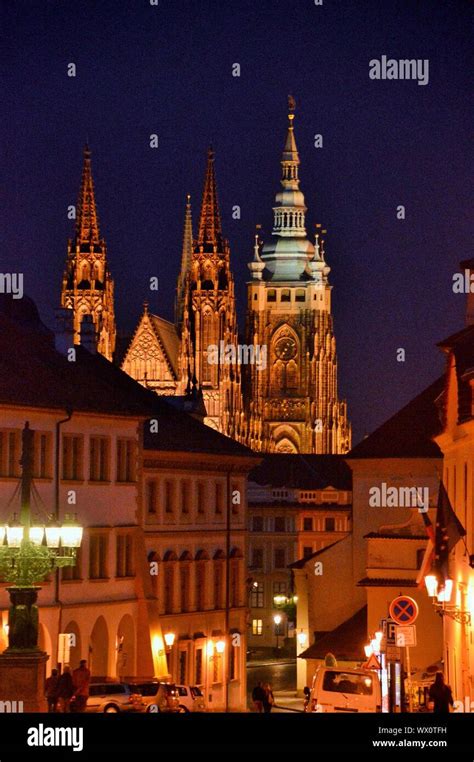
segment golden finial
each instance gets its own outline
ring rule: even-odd
[[[288,95],[288,109],[289,111],[288,118],[291,126],[293,119],[294,121],[294,112],[296,108],[296,102],[293,96],[292,95]]]

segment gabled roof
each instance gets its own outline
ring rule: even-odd
[[[444,389],[445,378],[442,376],[434,382],[378,428],[354,447],[346,457],[350,459],[367,458],[393,458],[442,457],[439,447],[431,439],[442,430],[436,400]]]
[[[133,335],[129,342],[126,350],[123,354],[121,365],[123,365],[130,351],[133,349],[135,342],[140,340],[139,333],[143,326],[148,323],[172,376],[177,380],[178,372],[179,339],[175,325],[161,317],[149,312],[147,303],[145,302],[143,311]]]
[[[283,454],[278,453],[266,455],[260,465],[253,469],[249,475],[249,480],[263,486],[270,486],[276,488],[286,487],[292,489],[317,490],[331,488],[346,490],[352,490],[352,474],[342,455],[321,455]]]
[[[362,661],[364,658],[364,646],[367,641],[367,606],[364,606],[350,618],[345,621],[334,630],[326,633],[320,637],[304,651],[299,656],[299,658],[308,659],[324,659],[328,653],[333,653],[337,660],[346,661]]]
[[[164,350],[174,376],[177,378],[178,370],[179,337],[178,337],[175,325],[161,317],[150,313],[149,317],[155,333],[161,344]]]

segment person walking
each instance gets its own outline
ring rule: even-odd
[[[270,713],[274,704],[275,703],[271,685],[267,683],[263,685],[264,694],[263,705],[263,709],[264,713]]]
[[[86,660],[81,660],[78,668],[74,670],[72,677],[73,678],[74,694],[75,698],[74,703],[74,712],[84,712],[86,708],[87,702],[89,695],[89,688],[91,673],[87,666]]]
[[[252,698],[256,712],[261,713],[263,712],[264,702],[265,698],[266,698],[264,689],[260,680],[252,691]]]
[[[56,712],[58,697],[57,690],[58,692],[59,675],[57,669],[53,668],[50,675],[45,682],[45,695],[47,700],[48,708],[48,712]]]
[[[450,709],[454,704],[451,687],[444,682],[444,678],[442,673],[438,672],[435,677],[435,681],[431,686],[429,692],[429,699],[433,704],[433,713],[439,713],[444,714],[449,713]]]
[[[57,689],[57,712],[66,713],[70,712],[70,707],[71,699],[74,694],[74,690],[72,676],[70,670],[70,668],[67,664],[64,668],[62,673],[59,678]]]

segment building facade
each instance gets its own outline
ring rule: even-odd
[[[304,555],[306,557],[346,536],[351,530],[351,483],[350,470],[339,456],[308,456],[303,459],[293,455],[270,454],[249,474],[248,511],[248,555],[250,586],[249,612],[249,649],[257,655],[273,651],[278,643],[292,653],[295,649],[295,634],[300,628],[299,620],[295,621],[294,600],[295,591],[293,573],[289,566]],[[275,623],[274,616],[281,616],[281,622]]]
[[[33,515],[55,514],[60,521],[73,510],[85,531],[75,567],[66,567],[43,583],[40,595],[40,647],[49,654],[48,671],[61,660],[58,654],[59,633],[68,633],[71,646],[68,660],[73,669],[85,658],[94,678],[157,677],[198,684],[206,695],[210,711],[246,710],[245,654],[246,650],[246,474],[256,461],[251,451],[175,408],[135,382],[102,357],[77,346],[75,363],[66,357],[74,336],[53,335],[39,324],[27,323],[0,314],[0,492],[2,504],[10,506],[5,521],[15,512],[14,494],[20,477],[21,433],[26,420],[35,434]],[[8,595],[3,584],[0,588],[0,646],[7,647]],[[169,632],[176,636],[169,647]]]

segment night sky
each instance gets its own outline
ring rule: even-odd
[[[469,99],[470,93],[472,3],[430,0],[415,2],[325,0],[322,7],[309,0],[160,1],[156,8],[146,0],[54,0],[3,0],[1,5],[3,130],[1,135],[3,174],[1,272],[24,272],[26,292],[36,300],[44,321],[52,327],[54,308],[58,306],[67,239],[74,231],[66,207],[77,202],[84,140],[90,143],[101,231],[108,243],[109,263],[115,280],[118,328],[132,331],[147,297],[153,310],[170,319],[181,250],[185,195],[191,192],[195,227],[200,206],[207,145],[213,144],[224,233],[231,243],[232,265],[237,285],[239,324],[244,325],[245,289],[255,224],[261,222],[266,236],[271,231],[273,198],[279,187],[279,161],[285,137],[288,92],[297,102],[295,130],[301,161],[300,174],[308,208],[307,227],[311,234],[317,221],[328,229],[326,252],[331,273],[341,395],[347,396],[355,443],[439,375],[444,361],[435,343],[463,326],[464,297],[452,293],[452,277],[459,261],[472,256],[468,199],[471,194]],[[370,81],[368,60],[381,57],[429,59],[429,85],[421,86],[415,81]],[[161,290],[150,297],[148,278],[158,275]],[[406,206],[406,220],[395,218],[398,204]],[[396,349],[406,349],[406,363],[396,362]],[[151,133],[159,134],[159,148],[148,147]],[[241,220],[232,220],[232,205],[241,206]],[[323,149],[313,147],[316,133],[323,135]],[[241,78],[232,77],[232,64],[241,64]],[[77,77],[66,76],[70,62],[76,63]]]

